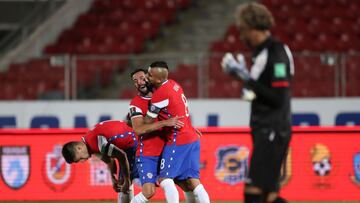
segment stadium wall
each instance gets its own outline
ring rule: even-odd
[[[100,121],[111,119],[124,119],[128,110],[129,100],[104,100],[100,101],[47,101],[25,102],[0,102],[0,128],[85,128],[90,127]],[[323,126],[360,125],[360,98],[348,98],[344,99],[332,98],[321,98],[317,99],[294,99],[292,104],[293,112],[293,124],[297,126]],[[190,110],[193,124],[198,127],[221,126],[248,126],[249,120],[249,113],[250,107],[249,103],[241,100],[231,99],[222,100],[216,99],[206,100],[198,99],[194,99],[189,101]]]
[[[117,196],[111,186],[111,181],[106,166],[100,160],[93,158],[86,162],[67,166],[61,156],[61,147],[65,142],[80,139],[87,129],[36,129],[28,130],[10,129],[6,130],[2,129],[0,133],[0,201],[11,200],[30,200],[34,201],[49,200],[114,200]],[[292,201],[354,201],[360,199],[360,139],[360,127],[313,127],[303,128],[295,127],[287,161],[283,167],[281,180],[283,186],[282,195]],[[249,167],[248,163],[251,149],[251,142],[248,128],[221,128],[211,127],[199,129],[204,133],[201,139],[201,178],[212,200],[228,200],[237,201],[242,200],[242,191],[244,183],[244,179]],[[154,200],[164,200],[163,192],[158,188]],[[139,188],[134,189],[138,192]]]

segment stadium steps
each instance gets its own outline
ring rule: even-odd
[[[226,0],[222,1],[212,0],[201,0],[193,2],[196,4],[187,11],[178,16],[179,22],[176,24],[164,30],[162,38],[148,45],[147,52],[153,53],[170,52],[206,52],[213,41],[221,37],[233,19],[234,10],[240,1],[238,0]]]

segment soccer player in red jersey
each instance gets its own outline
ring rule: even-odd
[[[158,177],[160,160],[160,156],[166,141],[164,132],[160,130],[153,131],[160,126],[153,126],[168,121],[168,126],[177,125],[178,129],[182,127],[182,122],[176,117],[147,125],[143,125],[146,114],[152,94],[146,80],[146,71],[142,69],[136,69],[130,75],[136,89],[138,90],[139,94],[133,98],[130,104],[129,114],[134,131],[137,133],[139,142],[138,149],[136,155],[136,162],[139,172],[140,179],[142,186],[142,192],[135,196],[131,203],[136,203],[147,202],[155,193],[155,185]],[[186,194],[187,202],[192,203],[196,200],[192,192],[189,192],[192,194]],[[169,197],[165,196],[169,203],[170,202]]]
[[[175,127],[167,128],[162,128],[166,135],[166,144],[162,153],[162,157],[160,163],[160,172],[159,177],[160,185],[164,190],[166,195],[173,197],[169,202],[175,203],[179,202],[179,195],[174,183],[174,179],[178,183],[194,193],[197,202],[204,203],[210,202],[208,194],[200,182],[199,177],[200,147],[199,134],[197,130],[191,125],[190,114],[186,97],[182,88],[178,83],[168,78],[168,66],[166,62],[160,61],[156,61],[151,64],[148,70],[148,81],[154,86],[155,90],[152,95],[151,102],[144,120],[146,124],[155,122],[157,118],[160,121],[179,116],[184,124],[182,128]]]
[[[137,140],[133,131],[124,121],[109,120],[97,124],[92,130],[88,131],[84,137],[82,137],[82,141],[75,141],[66,143],[62,149],[62,155],[68,164],[87,161],[93,153],[98,156],[107,164],[110,171],[114,190],[119,193],[119,202],[128,203],[133,195],[134,194],[129,194],[130,189],[131,181],[138,177],[137,169],[135,166],[135,153],[137,145]],[[118,175],[117,173],[117,167],[114,159],[118,160],[120,168]]]

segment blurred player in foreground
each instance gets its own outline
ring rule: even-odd
[[[240,31],[242,40],[254,51],[253,56],[253,64],[249,74],[244,58],[243,54],[238,54],[236,58],[230,53],[226,54],[222,61],[222,66],[225,72],[235,77],[244,81],[245,85],[243,92],[243,98],[252,102],[250,123],[253,146],[250,168],[244,191],[245,199],[245,203],[259,203],[263,202],[272,203],[283,203],[287,201],[279,196],[278,197],[281,165],[285,159],[291,137],[291,116],[290,103],[291,97],[290,86],[291,78],[294,73],[294,67],[292,55],[287,45],[279,42],[272,37],[269,31],[275,23],[272,15],[266,7],[258,3],[253,2],[241,5],[236,12],[236,23]]]
[[[133,195],[133,189],[130,187],[133,180],[139,177],[134,163],[135,153],[137,145],[135,134],[132,129],[123,121],[118,121],[112,120],[98,123],[93,129],[86,133],[85,137],[82,137],[82,141],[75,141],[66,143],[63,147],[62,154],[68,164],[82,162],[87,160],[94,154],[107,164],[110,172],[114,190],[119,193],[118,201],[122,203],[128,203]],[[118,160],[120,168],[118,175],[117,173],[117,167],[114,159]]]
[[[156,118],[161,121],[179,116],[185,125],[181,128],[163,128],[166,138],[166,144],[163,150],[160,165],[159,181],[161,186],[164,190],[168,202],[175,203],[179,203],[179,194],[176,188],[174,180],[185,191],[194,193],[197,202],[202,203],[206,203],[210,202],[209,197],[199,178],[200,146],[199,135],[198,131],[191,125],[190,114],[186,97],[182,88],[179,84],[172,80],[168,79],[168,66],[166,62],[160,61],[156,61],[150,65],[147,76],[150,83],[154,86],[155,90],[152,95],[151,102],[147,112],[143,120],[143,124],[139,124],[139,126],[156,122]]]
[[[131,102],[130,101],[129,114],[133,128],[138,137],[139,143],[136,155],[136,164],[139,170],[139,175],[142,186],[142,192],[141,192],[135,196],[131,203],[136,203],[147,202],[155,193],[155,187],[158,176],[160,161],[160,156],[165,144],[165,139],[163,131],[160,130],[160,125],[156,125],[162,122],[156,122],[151,124],[143,125],[143,120],[146,114],[152,94],[146,80],[146,71],[142,69],[135,69],[130,76],[132,81],[139,94],[133,98]],[[183,124],[176,116],[173,123],[168,124],[174,124],[177,128],[181,128]]]

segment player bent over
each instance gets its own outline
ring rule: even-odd
[[[139,177],[137,169],[135,166],[135,153],[137,145],[137,140],[133,131],[125,122],[112,120],[98,123],[93,129],[86,133],[85,137],[82,137],[82,141],[75,141],[66,143],[63,147],[62,154],[68,164],[82,162],[87,160],[94,154],[101,157],[101,160],[107,164],[110,172],[114,190],[119,193],[118,201],[122,203],[129,203],[131,198],[133,197],[133,190],[129,188],[132,186],[130,182]],[[118,162],[120,167],[119,174],[117,174],[117,167],[115,162],[115,158]]]

